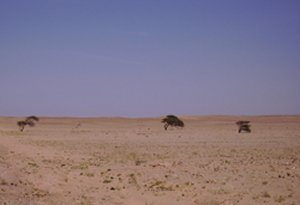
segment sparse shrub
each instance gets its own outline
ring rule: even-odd
[[[166,131],[169,126],[178,127],[184,127],[184,122],[177,117],[178,116],[172,115],[168,115],[164,118],[163,118],[161,122],[164,123],[164,127]]]
[[[239,133],[244,132],[242,131],[249,133],[251,132],[250,126],[252,125],[248,124],[251,122],[249,121],[237,121],[236,124],[237,124],[239,129],[238,130]]]
[[[35,126],[35,124],[38,120],[39,122],[39,118],[35,116],[31,116],[27,117],[25,120],[21,121],[18,121],[17,124],[18,125],[21,132],[23,131],[26,125],[27,125],[31,127]]]

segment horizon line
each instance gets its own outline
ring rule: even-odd
[[[204,115],[198,114],[200,115],[175,115],[183,118],[196,117],[287,117],[285,116],[294,117],[300,117],[300,114],[202,114]],[[152,116],[137,117],[121,116],[67,116],[41,115],[31,115],[32,116],[37,116],[40,118],[73,118],[92,119],[106,118],[123,119],[144,119],[159,118],[167,116],[168,115]],[[17,118],[28,117],[29,115],[23,116],[4,116],[0,115],[0,118]]]

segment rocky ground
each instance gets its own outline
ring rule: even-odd
[[[240,205],[267,204],[298,205],[300,200],[300,116],[259,116],[255,117],[209,116],[201,117],[180,117],[187,124],[183,129],[171,128],[165,132],[159,118],[143,119],[103,118],[41,118],[35,127],[25,127],[25,131],[19,132],[16,122],[22,118],[0,118],[0,204],[13,205],[90,205],[94,204],[113,205]],[[250,120],[252,132],[239,134],[235,124],[236,120]]]

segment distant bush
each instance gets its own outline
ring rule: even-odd
[[[172,115],[168,115],[164,118],[163,118],[161,122],[165,124],[164,125],[165,130],[167,130],[169,126],[178,127],[184,127],[184,122],[177,117],[178,116]]]
[[[250,125],[251,127],[250,123],[249,125],[250,121],[237,121],[236,123],[238,126],[238,132],[240,133],[244,131],[245,132],[249,133],[251,132]]]
[[[35,124],[38,120],[39,122],[39,118],[35,116],[31,116],[27,117],[25,120],[21,121],[18,121],[17,124],[18,125],[21,132],[23,131],[26,125],[27,125],[31,127],[35,126]]]

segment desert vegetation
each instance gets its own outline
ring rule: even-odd
[[[21,121],[18,121],[17,124],[18,125],[21,132],[23,131],[26,125],[30,126],[31,127],[35,126],[35,123],[39,121],[39,118],[35,116],[31,116],[27,117],[25,120]]]
[[[244,132],[250,133],[251,132],[250,125],[251,127],[250,123],[249,125],[250,121],[237,121],[236,123],[238,126],[238,131],[239,133]]]
[[[296,205],[300,198],[299,185],[300,128],[300,116],[250,116],[246,119],[242,119],[238,116],[197,116],[181,118],[188,129],[179,129],[170,127],[165,131],[161,122],[164,116],[160,118],[140,119],[108,118],[43,118],[35,124],[40,129],[31,131],[29,126],[21,133],[17,128],[16,123],[20,120],[25,121],[27,117],[21,118],[0,118],[0,204],[14,204],[18,205],[37,204],[45,204],[49,205],[64,204],[87,205],[91,204],[120,205],[131,205],[135,204],[148,205],[222,205],[237,204]],[[239,138],[244,134],[239,134],[235,123],[240,120],[251,120],[251,126],[255,121],[255,132],[249,137]]]
[[[164,129],[167,130],[169,126],[178,127],[184,127],[184,122],[177,117],[178,116],[172,115],[168,115],[164,118],[163,118],[161,122],[164,123]]]

